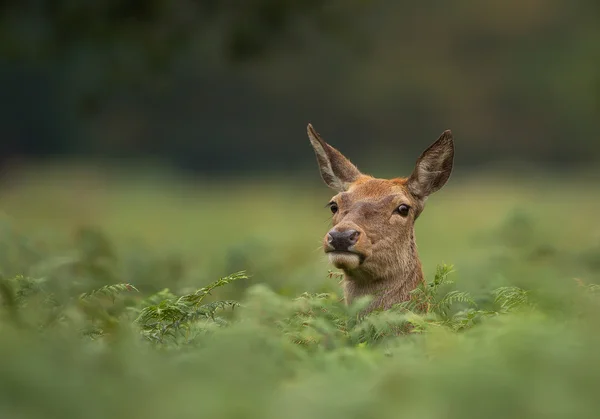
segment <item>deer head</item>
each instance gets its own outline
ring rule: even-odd
[[[424,279],[414,237],[414,224],[423,210],[428,196],[443,187],[449,178],[453,167],[454,146],[451,131],[445,131],[438,140],[425,150],[419,158],[413,171],[408,178],[379,179],[362,173],[342,154],[323,140],[309,123],[308,135],[316,155],[321,175],[325,183],[337,192],[331,199],[328,205],[333,215],[333,227],[323,238],[323,247],[331,263],[345,273],[344,285],[346,303],[350,302],[356,297],[363,295],[374,295],[374,299],[371,308],[387,308],[408,298],[410,292]]]

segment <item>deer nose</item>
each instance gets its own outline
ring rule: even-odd
[[[360,235],[360,232],[356,230],[352,230],[340,231],[333,230],[328,233],[327,239],[328,243],[334,250],[339,251],[348,251],[350,247],[356,244]]]

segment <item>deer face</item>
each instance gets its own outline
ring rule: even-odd
[[[308,134],[316,155],[322,177],[326,184],[338,192],[330,201],[329,206],[333,215],[333,227],[323,238],[323,247],[333,265],[343,270],[352,278],[368,280],[394,276],[395,271],[406,271],[407,266],[419,264],[414,239],[414,223],[422,211],[427,197],[445,184],[451,174],[454,151],[453,140],[450,131],[445,131],[440,138],[425,151],[417,161],[415,168],[409,178],[379,179],[363,174],[346,158],[338,151],[324,141],[309,124]]]
[[[333,227],[324,237],[323,246],[332,264],[337,267],[349,271],[360,270],[372,275],[376,275],[379,267],[389,264],[393,260],[404,250],[408,250],[413,243],[412,236],[414,222],[419,210],[419,202],[408,192],[404,182],[400,179],[392,180],[381,180],[364,176],[351,185],[347,191],[339,193],[332,198],[329,206],[333,214]]]

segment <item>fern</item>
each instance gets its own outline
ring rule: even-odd
[[[321,344],[328,348],[337,346],[336,342],[343,341],[346,329],[345,315],[345,308],[333,294],[323,293],[316,294],[304,293],[295,299],[285,315],[275,322],[283,334],[293,342],[309,349]]]
[[[205,287],[198,290],[195,293],[181,297],[180,296],[180,300],[184,301],[191,304],[198,304],[215,289],[239,280],[248,279],[248,277],[245,271],[240,271],[221,278]]]
[[[390,310],[384,310],[371,313],[363,318],[363,319],[348,331],[350,339],[353,344],[368,342],[375,343],[380,341],[386,338],[395,336],[409,332],[413,313],[400,313]]]
[[[167,290],[163,290],[160,294],[167,297],[158,303],[150,304],[141,310],[135,322],[141,326],[143,335],[149,340],[164,343],[164,337],[169,336],[177,340],[177,332],[183,329],[189,331],[192,326],[197,326],[200,320],[209,320],[218,325],[226,325],[228,321],[216,315],[217,311],[229,308],[233,309],[241,304],[237,302],[226,300],[202,304],[203,300],[215,289],[248,277],[244,270],[219,279],[193,293],[176,298]],[[156,301],[156,296],[152,296],[147,301]]]
[[[499,306],[502,312],[506,312],[510,311],[519,307],[526,306],[530,305],[528,297],[528,292],[520,288],[511,286],[498,288],[494,291],[495,297],[494,303]]]
[[[441,296],[441,290],[446,286],[455,283],[448,277],[453,271],[453,266],[439,265],[433,281],[427,285],[421,284],[410,293],[410,299],[396,306],[398,310],[406,315],[406,322],[411,326],[407,329],[412,333],[418,333],[426,331],[431,326],[442,326],[456,332],[468,329],[486,318],[508,313],[522,307],[531,305],[528,296],[528,292],[517,287],[503,287],[493,291],[495,304],[500,307],[498,311],[491,310],[480,310],[472,297],[468,292],[452,290]],[[466,307],[452,314],[453,306],[460,304]]]
[[[475,302],[469,293],[455,290],[448,293],[444,296],[437,302],[434,304],[433,311],[445,317],[447,316],[449,312],[452,305],[459,303],[466,304],[471,306],[475,306]]]
[[[454,284],[454,282],[448,277],[453,271],[453,265],[438,265],[436,271],[433,281],[427,284],[423,283],[419,284],[417,288],[411,292],[409,300],[398,305],[400,311],[411,312],[433,313],[446,318],[451,308],[454,304],[460,303],[470,305],[476,305],[470,294],[466,292],[454,290],[449,292],[441,297],[439,296],[443,287]]]
[[[82,293],[79,297],[80,300],[88,300],[92,298],[96,298],[102,296],[108,297],[114,301],[115,297],[120,294],[124,292],[133,291],[140,292],[137,288],[130,284],[126,283],[121,283],[119,284],[107,285],[97,289],[91,291],[86,293]]]
[[[454,271],[451,265],[439,265],[432,282],[421,284],[411,292],[409,300],[390,309],[363,314],[373,298],[369,297],[360,298],[347,306],[337,295],[330,293],[304,293],[291,301],[264,287],[253,287],[249,293],[252,310],[246,306],[244,320],[259,322],[268,328],[274,328],[300,351],[307,353],[377,345],[403,334],[427,333],[431,328],[445,328],[456,333],[468,330],[486,318],[505,314],[531,304],[528,292],[516,287],[503,287],[492,292],[497,309],[489,311],[479,309],[468,292],[447,288],[454,284],[449,275]],[[77,298],[55,300],[52,294],[46,291],[46,280],[20,277],[2,281],[2,299],[12,318],[20,322],[20,311],[31,305],[38,307],[40,300],[46,309],[35,311],[43,316],[36,320],[38,330],[45,330],[52,326],[75,325],[80,335],[92,340],[98,340],[110,335],[121,322],[132,317],[142,337],[165,348],[193,341],[231,323],[219,313],[240,307],[239,302],[230,300],[205,301],[215,289],[248,277],[243,271],[222,278],[189,294],[177,296],[168,289],[164,289],[141,300],[137,299],[126,307],[114,304],[117,298],[124,293],[139,290],[129,283],[112,284],[81,294]],[[586,292],[593,293],[600,291],[599,285],[585,285]],[[84,316],[73,318],[73,308]]]
[[[422,282],[414,290],[410,292],[410,296],[409,300],[400,304],[399,307],[401,310],[413,312],[429,312],[438,308],[438,303],[436,299],[440,289],[444,286],[453,284],[453,281],[448,278],[449,274],[453,272],[453,265],[437,265],[434,281],[427,283]],[[467,299],[467,294],[461,296],[462,299]],[[445,304],[451,302],[445,300]]]

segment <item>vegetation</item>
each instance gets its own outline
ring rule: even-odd
[[[600,362],[598,323],[600,312],[600,273],[597,223],[592,222],[600,204],[594,197],[581,206],[570,179],[549,183],[505,184],[480,176],[477,184],[458,179],[430,203],[417,224],[417,239],[429,282],[413,292],[411,300],[388,311],[362,314],[368,298],[346,307],[341,301],[336,272],[329,272],[317,249],[319,238],[326,228],[325,195],[289,182],[257,185],[191,185],[180,179],[151,186],[143,180],[105,180],[99,188],[96,177],[40,172],[0,190],[3,214],[0,241],[0,391],[0,416],[8,418],[119,418],[200,417],[313,418],[412,417],[426,418],[595,417],[599,408]],[[574,203],[569,217],[554,210],[557,201]],[[476,196],[478,212],[469,211]]]

